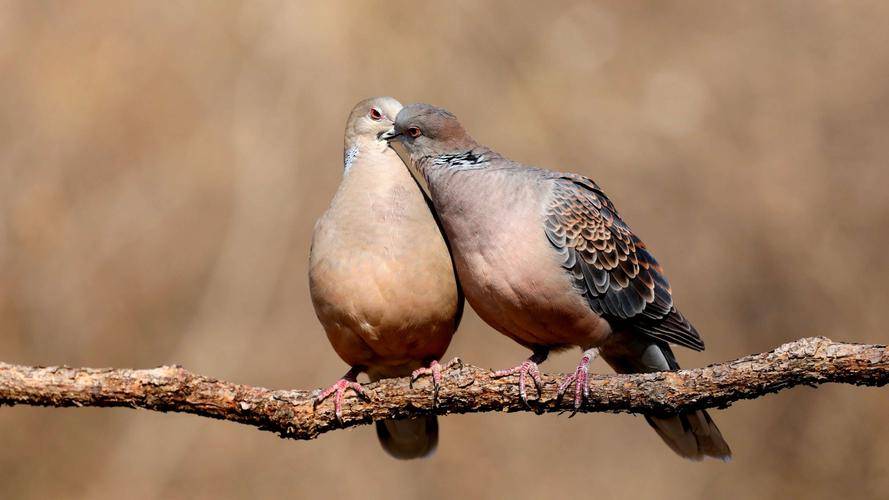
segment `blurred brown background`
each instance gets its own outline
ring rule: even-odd
[[[381,94],[447,106],[478,139],[521,161],[589,175],[600,182],[667,269],[679,302],[709,343],[705,353],[677,352],[685,366],[697,366],[759,351],[802,336],[827,335],[839,340],[884,343],[889,274],[885,258],[889,212],[889,4],[882,2],[771,1],[753,2],[462,2],[434,7],[421,2],[41,2],[24,0],[0,5],[0,360],[13,363],[135,367],[180,363],[199,373],[275,388],[311,388],[330,384],[345,371],[315,319],[308,296],[306,266],[311,229],[341,179],[343,122],[355,101]],[[406,499],[587,497],[734,498],[884,498],[889,484],[889,399],[885,390],[830,386],[784,392],[715,413],[737,456],[733,463],[689,463],[674,456],[639,418],[625,415],[547,416],[486,414],[443,418],[440,449],[432,459],[404,464],[384,456],[370,427],[328,434],[313,442],[285,441],[247,427],[190,416],[118,409],[0,408],[0,498],[174,498],[343,497]],[[510,367],[527,353],[468,314],[448,354],[482,366]],[[559,355],[545,366],[548,371],[571,369],[579,354]]]

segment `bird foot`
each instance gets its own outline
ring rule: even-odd
[[[358,396],[370,402],[370,398],[363,386],[356,381],[356,376],[350,372],[331,386],[322,391],[318,391],[313,402],[313,407],[315,407],[330,396],[335,394],[334,403],[334,410],[337,421],[342,424],[342,405],[346,391],[350,389],[354,391]]]
[[[427,375],[431,376],[433,384],[433,407],[438,406],[438,396],[441,385],[442,376],[442,372],[449,369],[455,365],[463,365],[461,358],[454,358],[445,365],[443,366],[436,360],[431,360],[429,367],[422,367],[413,371],[411,375],[410,386],[413,387],[413,383],[422,376]]]
[[[532,359],[528,359],[517,366],[510,369],[495,371],[492,376],[494,378],[499,378],[517,374],[519,375],[519,390],[520,396],[525,405],[530,408],[526,391],[526,378],[530,377],[533,381],[538,394],[538,398],[541,397],[543,384],[540,375],[538,363]]]
[[[575,387],[574,402],[574,410],[569,417],[573,417],[577,412],[581,406],[585,398],[589,396],[589,387],[588,383],[589,375],[589,365],[598,355],[598,349],[592,349],[585,351],[578,366],[573,374],[566,377],[559,386],[557,399],[561,400],[567,390],[573,383]]]
[[[441,377],[442,368],[440,364],[437,360],[432,360],[429,367],[422,367],[417,369],[412,372],[410,382],[410,387],[413,388],[413,383],[420,377],[426,375],[431,376],[433,388],[433,407],[437,407],[438,403],[438,395],[441,383]]]

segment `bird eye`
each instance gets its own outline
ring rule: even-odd
[[[375,108],[371,108],[369,114],[370,118],[375,121],[379,121],[382,119],[382,115],[380,111],[379,110]]]
[[[410,137],[415,138],[419,137],[421,135],[421,131],[418,127],[414,126],[407,129],[407,132]]]

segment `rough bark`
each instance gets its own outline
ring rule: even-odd
[[[417,381],[412,388],[407,378],[383,380],[366,386],[373,399],[366,402],[349,392],[344,402],[342,423],[336,421],[331,400],[313,406],[313,390],[274,390],[235,384],[191,373],[178,365],[138,370],[22,366],[0,363],[0,405],[127,407],[188,413],[251,425],[294,439],[313,439],[324,432],[369,423],[377,419],[406,417],[430,413],[440,414],[497,411],[513,412],[517,411],[556,412],[572,410],[573,398],[568,395],[560,402],[555,391],[561,376],[543,375],[543,395],[528,408],[518,397],[516,377],[493,378],[490,370],[458,364],[445,372],[437,404],[434,408],[429,377]],[[882,387],[889,381],[889,351],[886,346],[840,343],[819,336],[788,343],[774,350],[698,369],[635,375],[592,375],[589,384],[590,393],[580,412],[670,413],[690,409],[725,407],[740,399],[752,399],[798,385],[814,386],[829,382]],[[531,385],[529,398],[537,394]]]

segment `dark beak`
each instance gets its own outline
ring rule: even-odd
[[[394,127],[383,133],[380,137],[380,139],[388,141],[390,141],[400,136],[402,134],[396,132]]]

